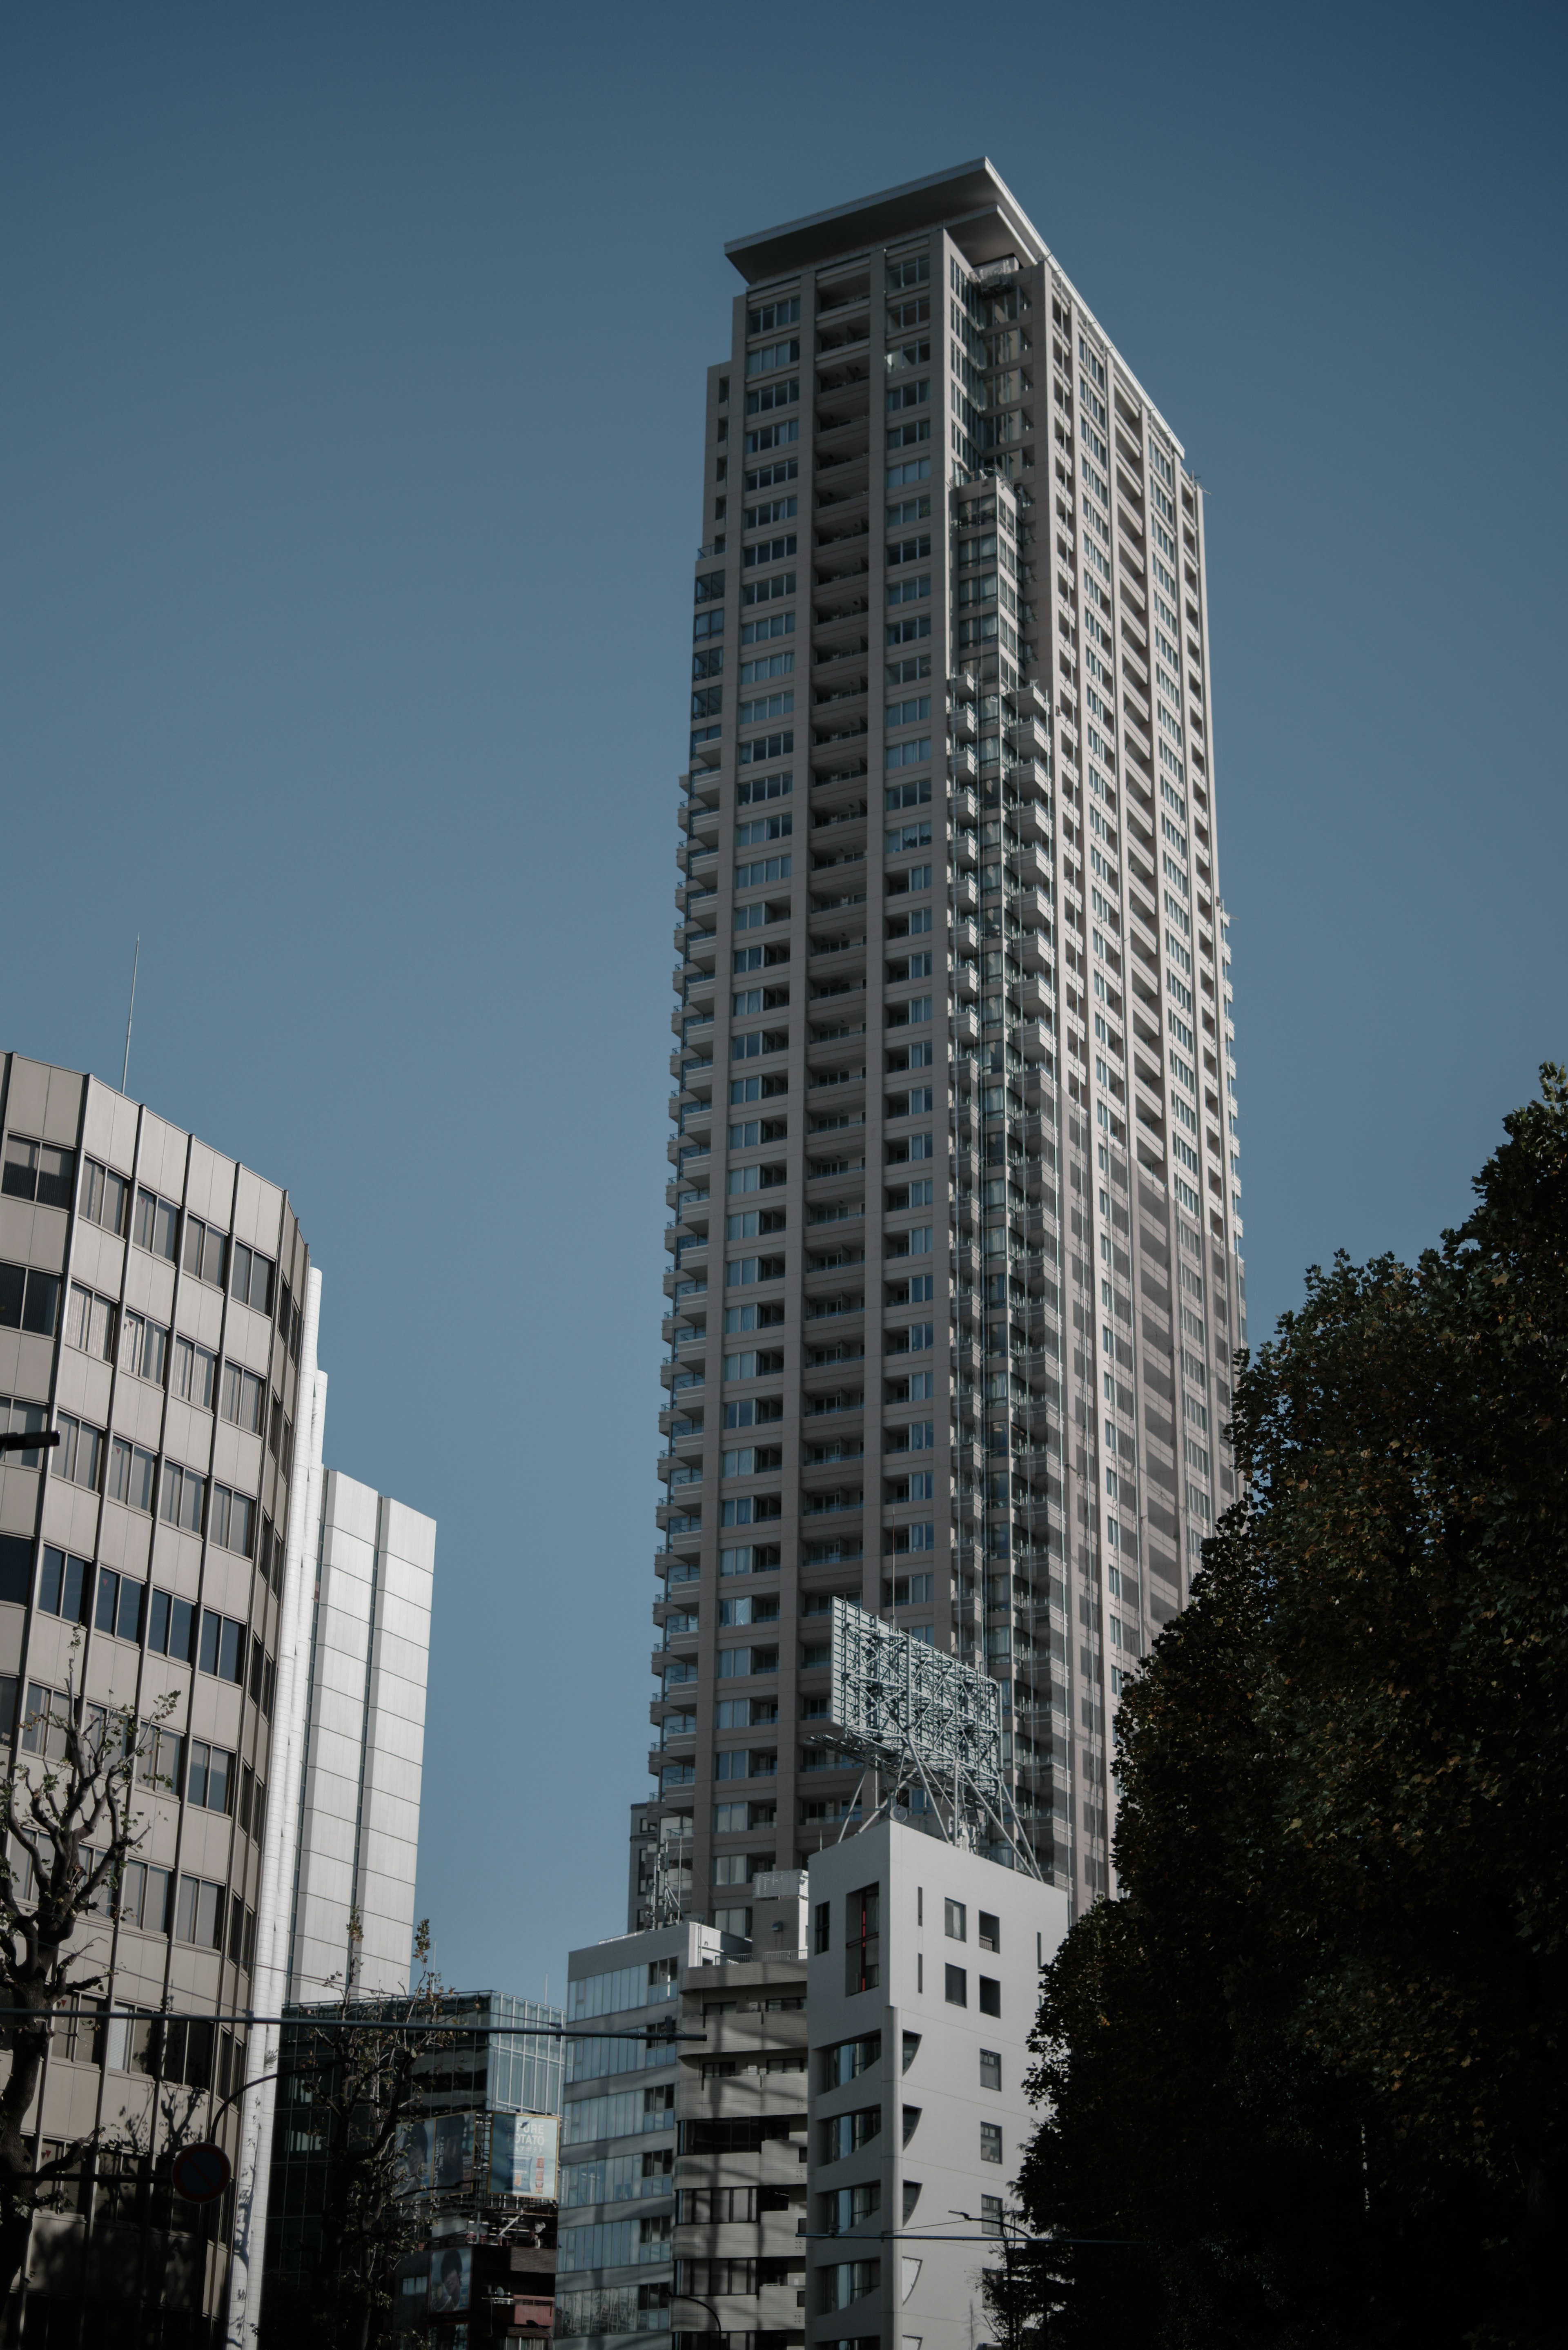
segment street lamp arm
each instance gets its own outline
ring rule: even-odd
[[[679,2292],[672,2294],[671,2301],[683,2301],[703,2309],[712,2317],[715,2331],[722,2334],[727,2331],[720,2315],[711,2302],[692,2293]]]

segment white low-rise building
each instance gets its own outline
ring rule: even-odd
[[[996,2266],[1001,2218],[1034,2120],[1023,2093],[1041,1969],[1068,1928],[1068,1894],[1012,1867],[886,1817],[814,1856],[809,1866],[810,2245],[807,2304],[810,2344],[878,2344],[885,2350],[971,2350],[992,2331],[979,2289],[982,2267]]]

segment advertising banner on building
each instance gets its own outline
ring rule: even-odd
[[[431,2159],[431,2123],[421,2119],[400,2125],[397,2145],[397,2168],[394,2191],[400,2197],[410,2197],[427,2191],[430,2186]]]
[[[493,2118],[491,2149],[491,2190],[547,2200],[557,2199],[559,2122],[556,2116],[498,2113]]]
[[[462,2246],[432,2247],[430,2253],[429,2316],[435,2318],[466,2312],[470,2307],[472,2251]]]
[[[473,2186],[474,2120],[473,2114],[443,2114],[435,2117],[431,2126],[431,2186],[436,2193],[461,2191]]]

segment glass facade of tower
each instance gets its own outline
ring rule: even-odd
[[[694,582],[691,759],[680,790],[670,1182],[652,1799],[639,1819],[688,1914],[742,1932],[753,1877],[801,1863],[854,1814],[858,1775],[803,1738],[826,1711],[826,1610],[841,1592],[1000,1679],[1018,1804],[1043,1864],[1080,1904],[1109,1885],[1107,1726],[1127,1675],[1176,1608],[1235,1478],[1223,1435],[1244,1315],[1227,920],[1218,892],[1202,495],[1174,435],[990,166],[979,164],[731,245],[741,276],[729,355],[708,370],[702,531]]]

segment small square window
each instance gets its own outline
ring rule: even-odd
[[[967,2005],[967,1974],[964,1969],[949,1964],[945,1969],[945,1998],[947,2002],[963,2007]]]
[[[947,1899],[944,1904],[944,1916],[945,1932],[948,1938],[964,1941],[967,1938],[967,1915],[965,1904]]]
[[[982,2122],[980,2126],[981,2141],[981,2159],[984,2162],[1001,2165],[1003,2159],[1002,2142],[1002,2132],[1000,2126]]]
[[[980,2084],[982,2088],[1000,2092],[1002,2085],[1002,2063],[1000,2052],[981,2049],[980,2053]]]
[[[978,1915],[978,1939],[980,1947],[996,1952],[1000,1951],[1000,1929],[999,1919],[994,1914],[980,1911]]]
[[[979,2002],[980,2012],[999,2018],[1002,2011],[1001,2001],[1001,1985],[999,1980],[982,1976],[979,1977]]]

